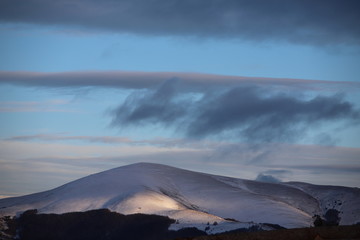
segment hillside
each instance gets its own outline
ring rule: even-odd
[[[0,216],[15,215],[29,209],[38,209],[39,213],[61,213],[83,211],[106,208],[124,214],[144,213],[162,215],[175,219],[176,223],[169,228],[174,230],[194,226],[211,234],[239,228],[247,228],[255,225],[260,226],[264,229],[272,229],[268,226],[260,223],[267,223],[276,224],[288,228],[310,227],[314,222],[313,215],[324,216],[330,208],[339,212],[340,225],[349,225],[360,222],[360,189],[334,186],[320,186],[303,183],[266,183],[194,172],[163,165],[147,163],[139,163],[113,169],[88,176],[51,190],[20,197],[3,199],[0,200]]]

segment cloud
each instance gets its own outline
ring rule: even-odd
[[[310,165],[302,165],[292,166],[293,169],[305,170],[314,174],[322,174],[329,173],[327,174],[352,173],[360,173],[360,166],[357,164],[346,164],[348,165],[342,164],[337,164],[331,165],[327,164],[321,165],[312,164],[314,165],[308,164]]]
[[[94,142],[98,143],[115,144],[124,144],[133,142],[131,139],[124,137],[99,136],[69,136],[61,134],[36,134],[34,135],[29,135],[15,136],[4,139],[6,141],[44,141],[48,142],[51,141],[77,141]]]
[[[147,35],[186,36],[193,36],[197,37],[241,39],[253,41],[280,40],[296,43],[317,45],[336,44],[351,44],[360,45],[360,32],[356,23],[360,22],[360,17],[358,13],[360,5],[357,0],[340,1],[336,0],[321,1],[299,0],[292,1],[280,0],[269,1],[255,0],[251,1],[243,0],[230,0],[226,1],[212,0],[201,0],[197,1],[189,0],[130,0],[112,1],[80,0],[75,2],[66,0],[56,1],[34,0],[22,1],[0,1],[0,21],[6,23],[29,23],[47,25],[65,25],[74,28],[81,28]]]
[[[8,84],[24,86],[53,88],[57,89],[98,88],[115,88],[132,90],[131,94],[115,109],[111,113],[111,120],[112,126],[149,126],[155,124],[175,130],[183,136],[194,138],[220,137],[257,142],[295,141],[304,137],[309,130],[313,130],[321,124],[338,124],[345,122],[351,126],[358,121],[359,112],[353,103],[346,100],[346,96],[335,92],[358,93],[360,86],[357,82],[338,82],[296,79],[288,79],[230,76],[195,73],[161,72],[123,72],[119,71],[109,72],[67,72],[53,73],[31,72],[10,72],[0,71],[0,84]],[[331,133],[318,135],[317,142],[335,144]],[[46,109],[44,104],[35,104],[37,109],[41,108],[47,110],[62,110],[57,103],[48,103]],[[11,109],[5,104],[1,104],[3,111],[25,110],[24,106],[13,104]]]
[[[259,173],[255,180],[257,181],[273,183],[277,183],[282,182],[284,178],[286,178],[291,175],[292,175],[292,171],[288,170],[280,169],[282,170],[276,169],[271,169],[273,170],[269,170]]]
[[[0,113],[3,112],[78,112],[75,110],[69,109],[63,107],[69,103],[68,101],[60,100],[51,100],[49,101],[42,101],[44,102],[36,101],[0,101]]]
[[[271,175],[259,174],[256,178],[255,180],[257,181],[264,182],[273,183],[277,183],[281,182],[281,180]]]
[[[32,135],[22,135],[9,137],[3,139],[4,141],[27,142],[32,142],[36,141],[43,142],[56,142],[73,141],[87,143],[103,144],[116,145],[130,145],[134,146],[139,145],[149,145],[161,147],[172,148],[183,148],[194,147],[199,148],[217,147],[217,143],[212,142],[208,141],[192,141],[188,139],[164,138],[159,138],[136,140],[128,137],[112,136],[72,136],[64,134],[36,134]]]
[[[161,123],[166,125],[174,122],[182,115],[186,114],[186,105],[180,103],[175,101],[176,91],[176,79],[171,79],[160,85],[159,88],[152,92],[148,92],[144,94],[136,94],[130,95],[122,105],[113,111],[114,116],[113,118],[112,125],[124,125],[139,124],[143,122],[148,123]]]
[[[140,72],[118,71],[87,71],[48,73],[42,72],[7,71],[0,71],[0,84],[7,84],[34,87],[69,88],[80,87],[96,87],[111,88],[134,89],[148,89],[156,87],[168,80],[177,79],[178,91],[204,92],[208,89],[234,87],[240,84],[273,85],[280,88],[298,89],[324,91],[331,91],[344,89],[356,91],[360,89],[360,84],[356,82],[341,82],[331,81],[278,78],[251,77],[222,75],[198,73],[174,72]]]
[[[350,102],[345,101],[341,95],[325,96],[318,96],[309,100],[300,99],[286,94],[278,94],[266,97],[262,89],[254,87],[238,87],[229,90],[223,94],[208,99],[204,99],[201,105],[198,109],[198,114],[188,127],[188,136],[201,137],[221,133],[227,131],[238,131],[239,134],[249,140],[259,140],[268,142],[281,140],[280,141],[296,139],[302,132],[310,127],[324,122],[348,119],[356,121],[360,114]]]
[[[115,136],[72,136],[64,134],[34,134],[32,135],[24,135],[14,136],[2,139],[3,141],[14,142],[47,142],[45,143],[54,142],[64,142],[68,141],[75,142],[96,144],[111,145],[117,145],[140,146],[147,145],[166,148],[194,148],[198,149],[217,148],[219,144],[215,142],[202,140],[202,141],[180,138],[163,138],[141,139],[137,140],[127,137]]]
[[[146,93],[129,99],[112,112],[112,126],[136,126],[150,124],[159,124],[166,127],[170,126],[182,130],[188,138],[203,138],[211,136],[220,136],[224,135],[232,138],[243,139],[254,142],[280,142],[295,141],[304,136],[307,130],[313,129],[323,123],[334,123],[346,120],[352,124],[359,124],[360,113],[353,104],[345,100],[343,95],[339,94],[324,96],[319,95],[309,99],[300,98],[292,95],[269,90],[256,86],[233,87],[223,91],[208,91],[197,98],[188,97],[184,100],[181,93],[176,91],[175,81],[166,81],[155,90],[150,90]]]

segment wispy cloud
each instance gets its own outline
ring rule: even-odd
[[[254,1],[238,0],[221,1],[213,0],[201,0],[195,2],[191,0],[154,0],[150,1],[144,0],[99,1],[91,0],[82,0],[74,2],[64,1],[51,1],[29,0],[27,1],[1,1],[0,6],[0,21],[7,23],[26,23],[69,26],[73,28],[102,30],[123,33],[132,33],[145,35],[186,36],[205,37],[219,39],[239,39],[253,41],[280,40],[295,43],[316,45],[347,44],[359,45],[360,33],[357,27],[356,23],[360,22],[360,18],[358,13],[360,6],[359,2],[355,0],[339,1],[335,0],[321,1],[295,0],[290,2],[285,0],[271,1],[252,0]]]
[[[41,101],[43,102],[37,101],[0,101],[0,112],[76,112],[78,111],[71,109],[63,107],[69,104],[69,102],[68,101],[62,100],[50,100],[48,101]]]
[[[9,141],[34,141],[38,140],[43,141],[74,141],[72,140],[79,141],[91,142],[102,143],[114,144],[125,143],[129,143],[133,141],[128,138],[124,137],[99,136],[101,137],[95,136],[71,136],[52,134],[36,134],[34,135],[30,135],[16,136],[4,139],[4,140]]]
[[[218,142],[204,140],[200,141],[188,139],[174,138],[163,138],[157,137],[157,138],[137,140],[129,137],[109,136],[71,136],[64,134],[36,134],[32,135],[25,135],[9,137],[3,139],[4,141],[25,142],[57,142],[76,141],[82,143],[89,143],[115,145],[130,145],[135,146],[148,145],[160,147],[171,148],[192,148],[203,149],[208,148],[217,147],[222,144]]]
[[[291,166],[291,168],[296,169],[305,170],[314,174],[325,173],[333,174],[344,173],[360,173],[360,165],[356,164],[349,164],[347,165],[339,163],[340,164],[327,165],[329,164],[317,164],[301,165]],[[359,179],[360,181],[360,176]]]
[[[86,71],[49,73],[43,72],[7,71],[0,71],[0,84],[5,84],[35,87],[71,88],[78,87],[96,87],[111,88],[134,89],[147,89],[157,87],[166,81],[176,79],[179,84],[178,90],[190,92],[203,92],[209,89],[215,89],[233,87],[246,84],[269,86],[280,88],[325,91],[337,91],[341,90],[356,91],[360,89],[360,83],[356,82],[315,80],[283,78],[250,77],[242,76],[234,76],[198,73],[174,72],[140,72],[118,71]]]
[[[135,161],[139,161],[138,157],[143,156],[143,160],[147,157],[151,160],[155,160],[158,155],[165,154],[164,157],[158,158],[165,160],[174,153],[187,152],[198,153],[202,152],[204,158],[198,159],[193,159],[194,161],[217,162],[224,164],[233,163],[241,163],[247,165],[263,166],[267,169],[261,173],[280,176],[289,174],[286,170],[280,168],[285,167],[297,169],[314,167],[327,165],[329,169],[351,169],[359,165],[360,148],[353,148],[334,146],[304,145],[298,144],[274,143],[251,144],[247,143],[237,143],[225,141],[194,140],[165,138],[156,138],[141,140],[136,140],[126,137],[98,136],[69,136],[62,134],[38,134],[33,135],[16,136],[0,140],[0,144],[3,157],[11,159],[15,156],[21,159],[32,158],[45,159],[56,159],[53,161],[66,161],[66,159],[75,159],[79,157],[86,159],[107,157],[108,158],[119,159],[125,156],[133,156]],[[14,151],[17,147],[21,147],[24,152],[18,152]],[[75,145],[70,142],[77,141],[84,143],[80,145]],[[104,143],[106,144],[93,146],[92,143]],[[184,157],[183,161],[190,158]],[[156,156],[151,157],[154,153]]]

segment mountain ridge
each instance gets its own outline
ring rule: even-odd
[[[124,214],[141,213],[168,216],[176,220],[178,224],[173,224],[172,228],[177,229],[194,226],[203,229],[210,224],[212,233],[244,227],[248,227],[254,224],[266,223],[277,224],[288,228],[307,227],[313,224],[313,215],[324,216],[329,209],[334,209],[339,212],[340,224],[354,224],[360,221],[360,189],[336,186],[322,186],[298,182],[278,183],[267,183],[197,172],[154,163],[137,163],[119,167],[84,177],[48,191],[12,198],[0,199],[0,215],[16,215],[26,210],[36,208],[41,213],[61,213],[106,208]]]

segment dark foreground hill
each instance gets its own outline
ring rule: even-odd
[[[18,218],[3,217],[3,229],[0,229],[0,240],[7,240],[14,239],[23,240],[120,240],[162,240],[205,235],[207,234],[195,228],[188,228],[175,231],[168,230],[169,226],[176,221],[164,216],[140,214],[123,215],[106,209],[100,209],[83,212],[76,212],[61,214],[37,214],[37,210],[30,210],[25,212]]]
[[[76,212],[61,214],[38,214],[36,210],[28,210],[18,217],[5,217],[1,218],[0,240],[9,240],[13,239],[24,240],[101,240],[169,240],[173,239],[182,240],[269,240],[271,239],[284,240],[290,239],[295,240],[319,240],[326,239],[351,240],[360,239],[360,225],[344,226],[327,226],[312,228],[290,229],[286,229],[267,231],[262,231],[254,228],[248,229],[241,229],[223,234],[207,236],[206,232],[193,228],[182,229],[177,231],[169,230],[169,226],[176,221],[165,216],[138,214],[124,215],[104,209],[81,212]]]

